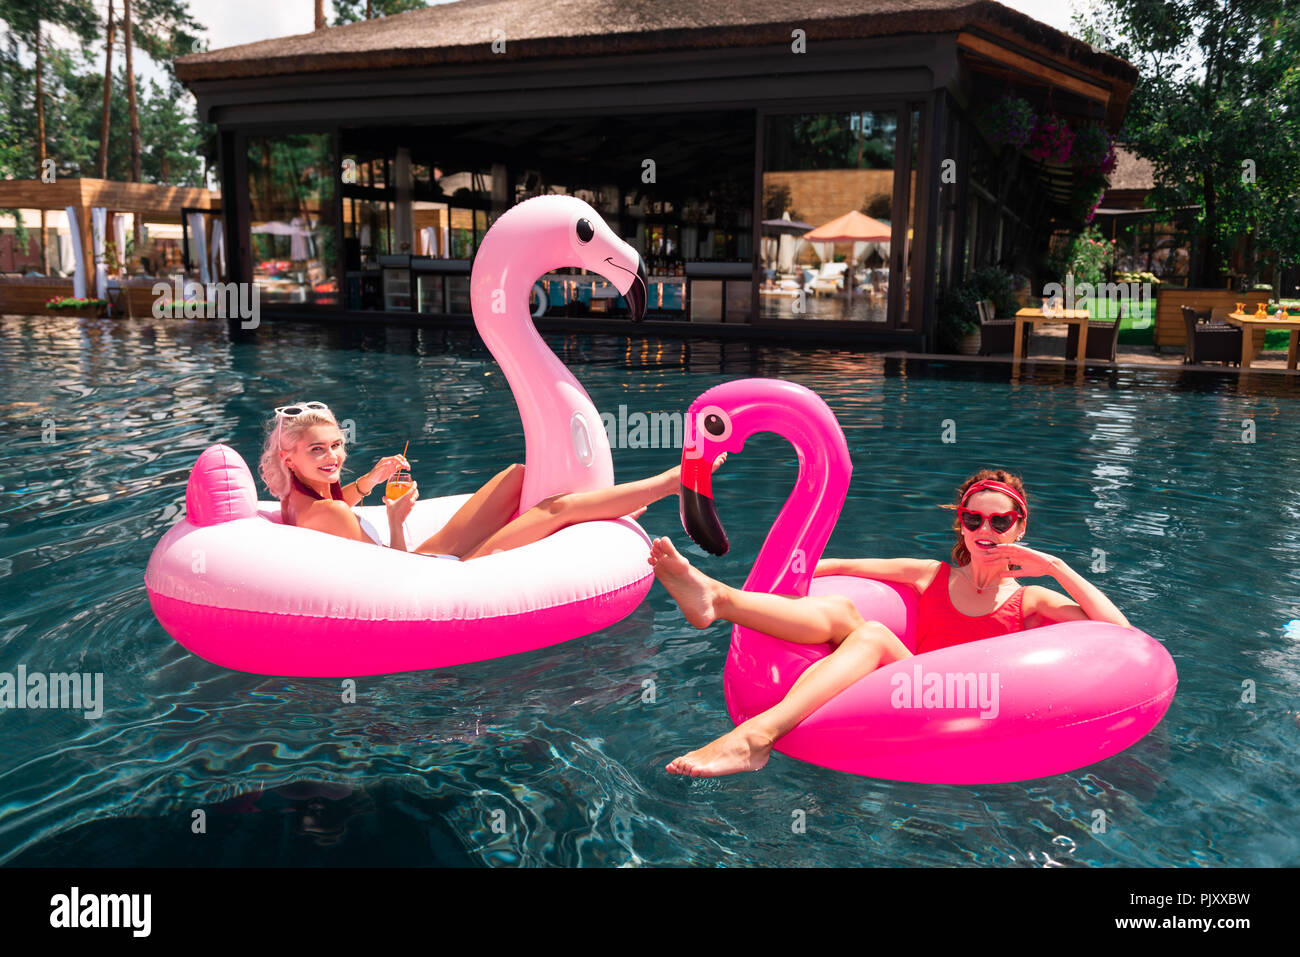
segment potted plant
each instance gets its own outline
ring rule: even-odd
[[[1103,177],[1107,176],[1114,170],[1116,159],[1114,148],[1114,138],[1104,126],[1096,122],[1083,124],[1074,134],[1071,160],[1073,165],[1078,168],[1086,175],[1100,173]]]
[[[1028,151],[1031,158],[1051,164],[1064,165],[1071,159],[1074,142],[1074,135],[1066,121],[1054,113],[1038,117],[1028,147]]]
[[[1005,94],[982,111],[977,120],[978,127],[995,149],[1009,148],[1014,151],[1022,149],[1029,141],[1035,129],[1036,118],[1029,103],[1021,98]]]
[[[943,352],[971,355],[978,354],[981,343],[980,331],[975,301],[969,294],[968,288],[964,285],[941,293],[936,302],[936,347]]]
[[[45,308],[49,311],[58,312],[93,318],[97,318],[103,316],[108,305],[106,300],[94,298],[79,298],[70,296],[52,297],[46,301]]]

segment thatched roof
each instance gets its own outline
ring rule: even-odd
[[[1138,73],[1130,64],[991,0],[738,0],[461,0],[393,16],[185,56],[176,61],[176,74],[184,82],[348,70],[366,70],[674,50],[789,45],[793,28],[805,29],[808,42],[925,33],[946,33],[974,27],[1036,46],[1058,60],[1132,86]],[[505,53],[493,52],[492,39],[504,35]]]
[[[1109,177],[1108,192],[1127,190],[1150,192],[1154,187],[1154,169],[1151,161],[1125,148],[1117,146],[1115,150],[1116,158],[1116,165]]]

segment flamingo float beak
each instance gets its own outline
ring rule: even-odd
[[[724,528],[718,516],[712,494],[711,481],[715,458],[708,458],[696,447],[685,449],[683,456],[679,497],[679,513],[683,527],[692,540],[706,551],[715,556],[725,555],[729,550],[729,541]]]
[[[644,259],[638,254],[637,272],[624,296],[629,306],[630,315],[633,322],[641,322],[644,318],[648,295],[648,279]]]

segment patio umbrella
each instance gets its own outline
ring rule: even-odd
[[[856,210],[853,210],[820,226],[805,234],[803,238],[812,242],[875,242],[888,241],[891,237],[890,227]],[[850,302],[853,295],[852,263],[850,263],[846,280]]]
[[[781,219],[762,220],[763,232],[787,233],[793,235],[801,234],[814,228],[811,224],[791,219],[787,210]]]
[[[289,222],[274,220],[252,226],[250,231],[255,234],[261,234],[290,237],[290,259],[296,261],[306,260],[312,257],[311,241],[314,236],[309,220],[303,217],[295,217]],[[361,244],[367,245],[366,236],[368,227],[363,226]]]
[[[295,231],[290,240],[290,259],[294,261],[302,261],[312,258],[312,253],[310,240],[312,236],[307,218],[302,217],[295,217],[291,222],[291,226],[295,227]]]
[[[813,228],[810,224],[790,218],[789,210],[785,210],[781,218],[760,221],[764,232],[778,235],[776,257],[778,272],[787,273],[792,270],[794,257],[798,248],[794,238]]]

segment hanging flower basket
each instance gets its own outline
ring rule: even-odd
[[[1074,140],[1071,161],[1086,176],[1097,174],[1108,176],[1115,166],[1114,137],[1099,123],[1087,123],[1074,132]]]
[[[995,148],[1009,147],[1013,150],[1020,150],[1028,144],[1036,124],[1036,117],[1028,102],[1018,97],[1006,95],[991,103],[978,115],[977,126]]]
[[[1033,159],[1050,163],[1063,164],[1068,163],[1072,154],[1074,143],[1074,135],[1066,121],[1054,113],[1039,117],[1029,141],[1028,154]]]

